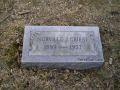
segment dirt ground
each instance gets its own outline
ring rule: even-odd
[[[0,90],[120,90],[120,0],[0,0]],[[22,68],[20,62],[22,50],[22,43],[24,27],[26,25],[55,25],[78,26],[86,26],[84,25],[92,26],[96,25],[100,27],[100,31],[102,42],[104,54],[105,63],[104,64],[100,69],[77,71],[78,70],[73,70],[45,69],[28,69]]]

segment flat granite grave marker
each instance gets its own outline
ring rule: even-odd
[[[49,68],[60,68],[79,69],[86,69],[96,67],[98,67],[102,65],[104,61],[103,55],[101,42],[100,38],[99,29],[97,26],[27,26],[25,27],[24,36],[23,49],[22,58],[21,62],[23,66],[32,67]]]

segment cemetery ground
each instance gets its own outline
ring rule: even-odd
[[[0,0],[0,90],[120,90],[120,0]],[[104,54],[104,57],[105,61],[102,67],[98,69],[84,70],[70,70],[66,69],[62,70],[58,69],[34,69],[22,68],[20,63],[22,50],[24,25],[54,25],[77,26],[86,26],[84,25],[92,26],[96,25],[100,27],[100,31],[102,42]]]

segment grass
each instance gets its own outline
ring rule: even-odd
[[[0,90],[56,90],[119,90],[120,82],[120,60],[119,62],[120,56],[120,39],[119,41],[120,35],[120,27],[119,29],[120,20],[119,22],[120,14],[119,0],[111,0],[111,2],[107,0],[73,0],[75,1],[67,0],[60,0],[62,1],[56,0],[40,0],[42,1],[36,0],[25,0],[27,1],[20,0],[22,1],[16,0],[0,0]],[[49,69],[28,69],[22,68],[20,64],[22,49],[23,36],[24,26],[26,25],[71,25],[75,26],[88,25],[97,25],[100,27],[100,31],[102,40],[104,54],[105,62],[103,66],[98,70],[87,70],[81,71],[71,70]],[[112,64],[109,64],[109,61],[111,57],[112,59]],[[29,11],[29,13],[25,13],[25,11]],[[7,14],[8,15],[10,16],[6,18]]]

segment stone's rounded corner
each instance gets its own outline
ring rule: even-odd
[[[101,60],[101,64],[103,65],[105,61],[104,62],[104,58],[102,62]]]
[[[26,25],[24,30],[25,32],[31,30],[31,29],[33,26]]]
[[[102,61],[104,64],[105,61],[103,57]]]
[[[100,62],[103,63],[105,62],[104,58],[103,56]]]
[[[25,63],[24,62],[23,58],[22,60],[21,58],[21,64]]]
[[[97,30],[99,30],[99,26],[95,26]]]
[[[21,64],[26,64],[27,63],[26,58],[22,57],[21,60]]]
[[[99,26],[94,26],[94,29],[98,31],[99,33]]]
[[[101,61],[101,63],[100,61],[96,67],[100,68],[104,65],[104,61]]]

